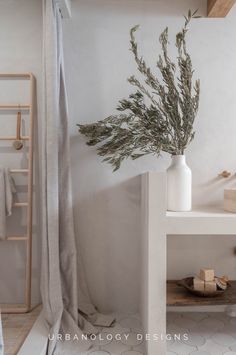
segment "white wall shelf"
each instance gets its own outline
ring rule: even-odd
[[[226,235],[236,235],[236,214],[223,211],[224,210],[208,207],[204,207],[188,212],[166,212],[166,234],[193,234],[197,235],[201,234]]]
[[[154,334],[165,335],[166,329],[167,283],[166,260],[166,243],[168,235],[225,235],[236,235],[236,214],[225,212],[223,210],[210,207],[205,207],[194,210],[190,212],[174,212],[166,211],[166,177],[165,173],[158,173],[150,172],[142,175],[142,224],[143,234],[142,243],[142,296],[141,309],[144,329],[146,333],[153,335]],[[156,341],[152,340],[147,343],[147,355],[162,354],[166,354],[166,346],[165,341]],[[230,302],[226,300],[225,304],[232,304],[236,297],[231,295]],[[179,297],[177,304],[182,306],[181,295],[175,294]],[[197,302],[192,302],[192,305],[200,305],[201,301]],[[223,304],[224,302],[216,301],[211,304]],[[206,304],[211,305],[210,299]]]

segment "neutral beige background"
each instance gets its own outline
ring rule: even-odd
[[[162,171],[168,166],[170,159],[164,155],[159,161],[153,157],[146,157],[133,162],[127,161],[117,173],[112,173],[110,166],[102,164],[94,149],[85,146],[83,138],[78,136],[76,123],[91,122],[101,119],[114,112],[118,100],[126,96],[131,90],[125,78],[137,71],[129,47],[129,28],[138,23],[142,26],[138,36],[141,51],[153,67],[159,50],[158,35],[168,23],[172,37],[183,23],[182,15],[190,8],[200,8],[200,14],[205,15],[206,0],[72,0],[73,18],[64,22],[66,69],[69,98],[71,125],[72,168],[76,225],[93,302],[103,310],[137,311],[139,301],[140,267],[140,174],[148,170]],[[218,172],[225,169],[236,171],[235,155],[236,113],[236,43],[235,39],[236,27],[236,7],[226,19],[200,19],[192,23],[188,39],[189,46],[197,77],[201,78],[201,97],[200,108],[196,123],[196,137],[187,153],[187,160],[193,172],[194,196],[194,204],[221,204],[224,186],[234,186],[236,178],[221,181],[216,179]],[[41,74],[41,38],[42,24],[40,0],[0,0],[0,71],[31,71],[36,74],[39,90]],[[231,277],[235,277],[235,258],[232,253],[232,249],[235,244],[234,237],[184,237],[168,237],[168,276],[179,278],[197,271],[201,265],[216,267],[218,273],[229,273]],[[0,301],[18,301],[22,300],[23,260],[22,250],[15,244],[0,243]],[[34,271],[34,294],[39,295],[38,280],[38,260],[40,253],[40,247],[36,242],[36,251]],[[12,153],[0,149],[1,164],[8,165],[15,163]],[[11,101],[13,92],[4,93],[1,88],[0,95],[6,95],[4,99]],[[11,129],[0,121],[1,133]],[[173,44],[170,52],[175,54]],[[36,233],[39,239],[41,233]]]

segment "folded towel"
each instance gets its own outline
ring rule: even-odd
[[[0,167],[0,240],[2,240],[6,239],[6,217],[11,215],[12,211],[13,199],[13,195],[16,191],[14,183],[14,181],[12,178],[8,169],[3,167]]]

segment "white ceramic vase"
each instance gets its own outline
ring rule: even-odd
[[[173,155],[171,164],[167,170],[167,209],[170,211],[190,211],[192,207],[192,174],[190,168],[187,166],[185,156],[183,155]]]

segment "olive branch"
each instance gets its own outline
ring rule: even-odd
[[[182,155],[194,137],[193,125],[198,110],[200,90],[200,81],[196,80],[193,84],[193,71],[191,59],[186,47],[186,35],[188,31],[188,25],[192,18],[198,18],[196,12],[188,11],[183,28],[176,35],[177,63],[172,62],[168,54],[168,26],[164,29],[159,38],[162,50],[156,64],[159,72],[158,76],[154,74],[138,51],[138,46],[135,37],[135,33],[140,26],[133,27],[130,31],[130,40],[131,48],[138,70],[142,75],[142,82],[133,75],[127,81],[136,88],[135,92],[130,94],[128,98],[120,100],[117,109],[120,113],[108,117],[91,124],[78,124],[79,132],[86,137],[88,146],[97,146],[98,155],[104,157],[103,161],[110,163],[115,170],[119,169],[122,161],[128,158],[136,159],[147,154],[152,154],[158,156],[164,151],[172,155]]]

